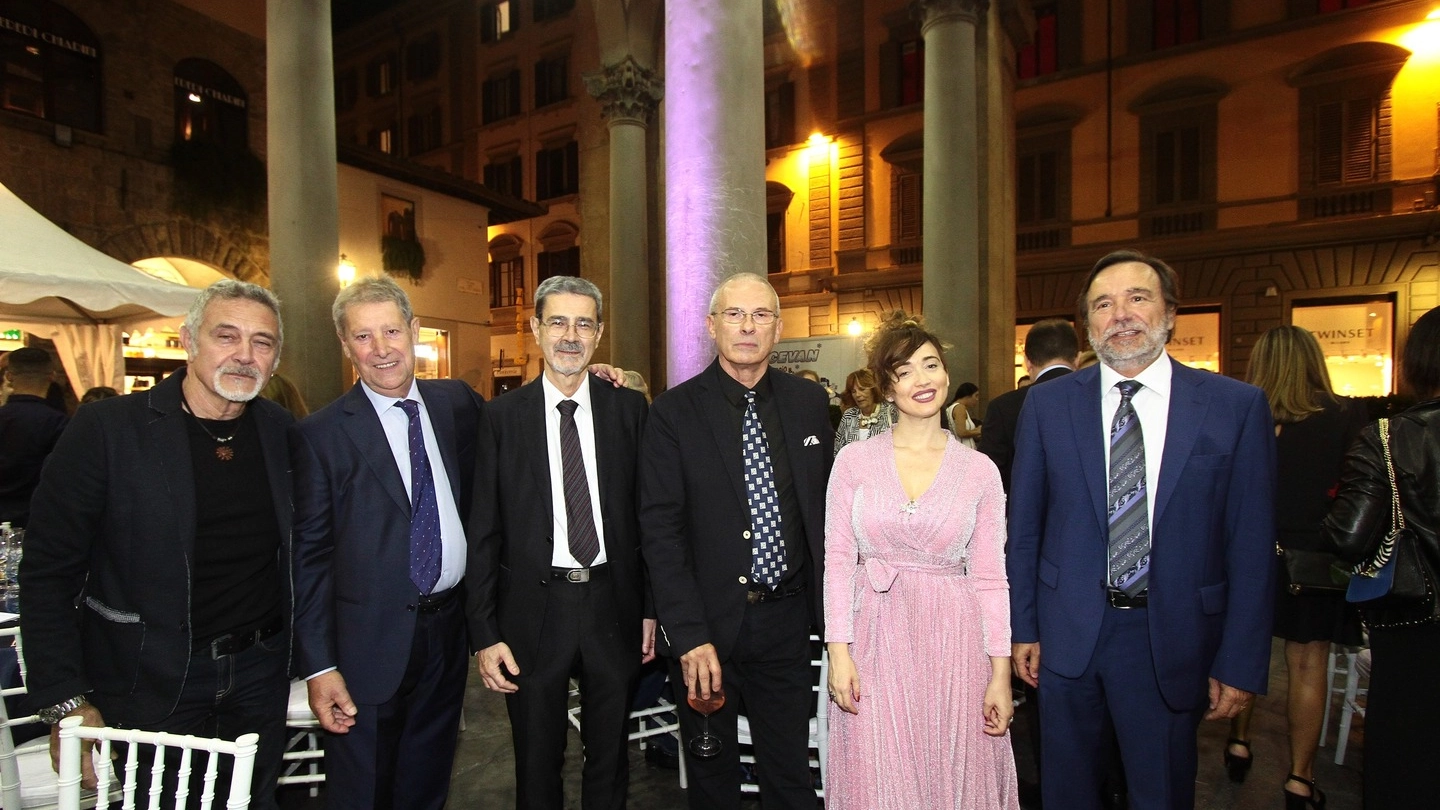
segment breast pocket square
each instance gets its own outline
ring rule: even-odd
[[[819,442],[817,437],[814,434],[809,436],[805,437],[802,443],[802,446],[818,446]]]

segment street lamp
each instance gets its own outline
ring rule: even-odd
[[[348,287],[354,281],[357,269],[355,264],[351,261],[342,252],[337,268],[337,275],[341,289]]]

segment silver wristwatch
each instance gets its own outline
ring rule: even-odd
[[[89,703],[86,696],[82,694],[52,706],[40,710],[35,714],[40,721],[49,725],[57,725],[65,716]]]

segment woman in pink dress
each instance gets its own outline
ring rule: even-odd
[[[962,445],[939,420],[949,385],[939,340],[914,318],[892,313],[872,340],[870,363],[884,395],[900,411],[892,431],[847,446],[835,461],[828,492],[824,588],[830,693],[839,710],[830,712],[828,765],[825,780],[827,810],[1019,810],[1009,730],[1012,715],[1008,589],[1004,566],[1005,502],[998,472],[987,457]]]

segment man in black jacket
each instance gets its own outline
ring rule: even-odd
[[[1073,371],[1079,350],[1078,339],[1073,325],[1064,319],[1055,318],[1036,322],[1025,336],[1025,368],[1033,383],[995,397],[986,409],[984,430],[979,439],[977,449],[991,458],[999,470],[1006,494],[1010,491],[1012,462],[1014,457],[1014,440],[1019,414],[1026,397],[1034,385],[1058,378]]]

